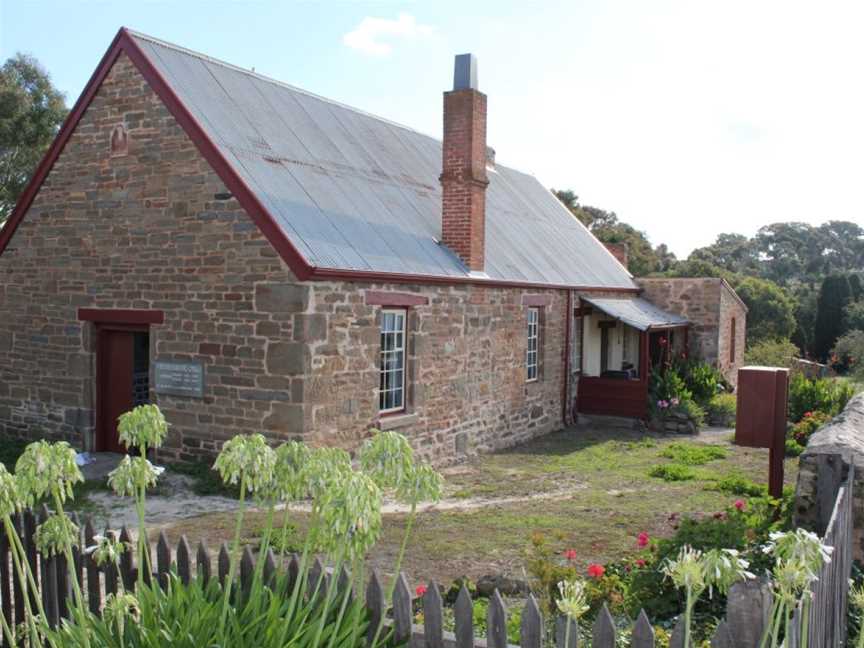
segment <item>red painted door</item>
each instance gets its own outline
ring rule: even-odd
[[[117,428],[118,417],[133,408],[134,332],[125,330],[100,329],[99,334],[98,383],[98,395],[99,417],[97,435],[97,451],[103,451],[125,453],[126,449],[119,439]]]

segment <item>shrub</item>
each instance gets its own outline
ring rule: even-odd
[[[677,367],[684,381],[686,389],[690,391],[694,400],[700,404],[705,404],[719,392],[723,390],[724,379],[721,373],[713,366],[704,362],[689,360],[685,360],[678,363]]]
[[[806,412],[801,420],[790,429],[788,436],[802,447],[806,447],[807,443],[814,432],[830,421],[833,417],[828,414],[817,411],[815,412]]]
[[[791,438],[785,438],[785,456],[790,457],[797,457],[801,455],[804,451],[805,447],[801,445]]]
[[[649,476],[662,479],[667,482],[686,481],[694,479],[696,475],[694,471],[690,467],[678,464],[662,464],[652,467],[649,472]]]
[[[756,343],[749,346],[745,352],[745,363],[749,365],[790,368],[794,365],[793,360],[799,357],[800,354],[797,346],[788,339],[782,339],[778,340],[764,340]]]
[[[864,379],[864,330],[859,330],[855,329],[848,332],[837,340],[832,351],[832,356],[836,357],[841,365],[845,369],[854,377],[860,379]],[[864,307],[864,301],[858,302]]]
[[[725,394],[718,394],[711,398],[706,407],[708,420],[710,424],[726,427],[734,426],[736,418],[737,402],[737,397],[733,394]]]
[[[660,456],[671,459],[676,463],[688,465],[703,465],[712,461],[720,459],[725,459],[728,455],[726,449],[720,446],[712,445],[702,445],[690,443],[672,443],[665,448],[660,454]]]
[[[705,487],[706,490],[725,492],[735,496],[758,497],[765,497],[768,493],[767,485],[762,484],[758,484],[751,480],[738,475],[732,475],[721,479]]]
[[[795,423],[801,421],[807,412],[821,412],[832,417],[840,413],[854,394],[856,389],[846,381],[826,378],[809,379],[801,373],[797,373],[792,376],[789,388],[789,418]]]
[[[673,411],[678,411],[685,414],[695,425],[697,430],[704,426],[706,417],[706,412],[702,407],[693,400],[686,399],[688,400],[682,400],[677,406],[673,407]]]
[[[793,496],[790,492],[781,502],[765,497],[756,497],[740,502],[740,509],[733,505],[723,511],[700,518],[683,518],[672,538],[658,540],[653,548],[651,565],[645,569],[632,570],[627,587],[628,598],[627,603],[628,612],[633,616],[643,607],[650,619],[672,619],[681,611],[681,604],[674,586],[657,567],[670,558],[674,558],[685,545],[701,551],[726,548],[738,550],[750,563],[750,570],[757,573],[766,569],[773,562],[761,549],[773,531],[790,527]],[[725,613],[725,597],[716,595],[712,599],[702,600],[697,604],[695,612],[697,617],[721,618]]]

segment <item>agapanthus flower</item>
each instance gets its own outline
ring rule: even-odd
[[[706,552],[701,559],[704,574],[704,578],[709,590],[709,596],[713,596],[713,591],[715,587],[721,594],[725,594],[732,585],[739,581],[755,578],[754,574],[747,571],[749,564],[746,560],[742,559],[736,550],[728,549],[713,549]]]
[[[146,459],[140,456],[133,457],[126,455],[120,463],[108,476],[108,484],[118,496],[136,496],[141,488],[148,489],[155,485],[161,470],[156,468]]]
[[[397,498],[401,501],[409,503],[430,502],[437,503],[441,499],[443,491],[443,477],[428,464],[415,465],[411,472],[404,477],[396,492]]]
[[[413,449],[405,437],[397,432],[373,430],[374,436],[363,443],[358,454],[360,467],[383,489],[397,489],[407,480],[411,479],[414,468],[414,462]]]
[[[10,516],[17,512],[21,508],[18,490],[18,484],[16,479],[13,475],[9,473],[4,464],[0,463],[0,519]]]
[[[306,480],[304,472],[308,463],[310,455],[310,450],[305,444],[295,441],[290,441],[279,446],[275,451],[276,457],[273,474],[274,498],[284,501],[295,501],[303,499],[308,496]]]
[[[588,611],[589,607],[587,600],[586,585],[584,581],[577,579],[558,582],[559,597],[556,602],[556,604],[560,612],[570,619],[577,620]]]
[[[700,593],[705,587],[705,576],[701,560],[702,556],[701,552],[685,544],[680,550],[678,556],[674,559],[667,559],[666,563],[663,568],[663,572],[674,584],[678,588],[684,588]]]
[[[252,494],[265,492],[268,488],[272,488],[276,458],[276,454],[260,433],[250,435],[239,435],[226,442],[215,462],[214,467],[219,473],[224,483],[233,485],[244,483],[247,491]]]
[[[31,506],[39,499],[57,493],[62,503],[73,496],[73,486],[77,483],[85,481],[76,462],[76,453],[67,442],[50,443],[46,441],[38,441],[28,445],[17,461],[15,471],[19,497],[23,505]]]
[[[87,548],[84,554],[91,555],[95,563],[100,567],[108,564],[115,565],[119,564],[120,557],[127,549],[126,544],[122,542],[112,534],[106,536],[97,535],[92,538],[96,544]]]
[[[79,529],[66,515],[56,514],[50,516],[36,528],[35,543],[38,550],[43,554],[47,556],[63,553],[67,546],[79,546]]]
[[[338,475],[315,504],[324,521],[318,531],[318,542],[323,549],[332,553],[346,551],[349,559],[364,555],[375,543],[380,535],[382,523],[381,509],[382,493],[380,489],[370,477],[364,473],[350,471]]]
[[[129,447],[137,447],[156,448],[161,447],[168,433],[168,423],[158,406],[154,404],[144,404],[136,407],[132,410],[121,415],[118,419],[118,424],[117,428],[120,440]]]
[[[350,457],[346,451],[340,448],[319,447],[311,449],[304,469],[302,473],[302,481],[308,496],[317,501],[328,491],[332,484],[336,483],[341,477],[351,472],[352,470]]]

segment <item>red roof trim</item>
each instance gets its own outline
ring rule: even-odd
[[[563,284],[548,284],[533,282],[522,282],[489,278],[448,276],[422,275],[359,270],[346,270],[330,268],[315,267],[309,275],[308,280],[329,281],[343,280],[355,282],[416,284],[423,285],[442,285],[465,284],[487,286],[485,287],[546,289],[555,290],[574,290],[586,292],[595,292],[637,294],[641,292],[640,288],[611,287],[595,286],[574,286]]]
[[[365,292],[365,302],[367,305],[390,306],[411,306],[428,305],[429,301],[427,296],[409,293],[380,291],[372,291],[370,290]]]
[[[160,310],[107,309],[78,308],[78,319],[82,321],[117,324],[164,324],[164,312]]]
[[[437,276],[321,268],[309,264],[278,225],[273,217],[227,160],[126,29],[121,27],[33,176],[0,234],[0,256],[4,252],[41,186],[107,74],[120,54],[125,53],[135,65],[217,174],[287,264],[299,281],[316,280],[377,281],[393,283],[430,284],[467,284],[503,287],[515,287],[635,293],[641,292],[639,288],[615,288],[550,284],[464,277]]]

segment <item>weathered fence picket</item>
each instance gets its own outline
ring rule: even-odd
[[[631,641],[632,648],[653,648],[655,641],[655,633],[644,610],[641,609],[633,629]]]
[[[605,603],[598,614],[592,629],[592,648],[611,648],[615,646],[616,640],[616,631],[613,619]]]
[[[453,632],[446,631],[441,587],[430,581],[418,603],[404,573],[396,575],[392,605],[388,607],[380,577],[373,572],[364,591],[354,590],[355,581],[344,567],[334,575],[315,557],[308,573],[308,591],[322,597],[334,580],[339,592],[364,597],[370,620],[368,639],[374,636],[381,620],[391,628],[395,642],[410,642],[411,648],[509,648],[506,605],[497,589],[488,602],[486,641],[480,643],[474,636],[472,596],[463,584],[453,606]],[[134,589],[137,573],[134,557],[136,545],[129,530],[124,527],[119,538],[130,547],[121,554],[119,569],[112,565],[98,566],[85,548],[97,544],[92,519],[86,518],[80,531],[81,547],[76,548],[71,566],[62,555],[43,556],[36,550],[35,537],[37,525],[51,514],[44,506],[36,515],[30,510],[12,518],[20,536],[25,561],[32,566],[48,622],[53,626],[71,613],[73,579],[77,579],[91,611],[98,614],[107,595],[118,591],[120,581],[127,589]],[[810,613],[809,646],[844,645],[847,580],[851,569],[852,515],[852,469],[838,493],[835,509],[825,534],[825,543],[835,547],[831,562],[825,566],[814,586]],[[769,582],[759,580],[736,583],[728,594],[726,616],[717,627],[711,641],[712,648],[756,648],[770,616],[772,600]],[[223,586],[231,564],[228,545],[222,544],[214,567],[206,546],[200,541],[194,557],[187,538],[183,535],[173,550],[165,533],[160,533],[155,549],[155,563],[143,565],[145,581],[152,577],[164,588],[173,572],[185,584],[195,576],[205,585],[215,576]],[[12,624],[24,623],[25,605],[17,573],[13,568],[13,551],[5,533],[0,533],[0,613]],[[520,648],[540,648],[547,643],[544,619],[537,601],[529,594],[522,610],[519,643]],[[260,567],[264,582],[273,585],[280,571],[287,576],[284,592],[289,595],[299,575],[300,559],[296,554],[278,556],[269,548]],[[593,625],[589,642],[592,648],[614,648],[618,631],[608,608],[604,604]],[[576,648],[588,641],[574,622],[558,615],[554,620],[554,641],[557,648]],[[631,648],[654,648],[654,631],[645,612],[641,611],[632,625]],[[257,560],[248,546],[244,548],[238,569],[237,591],[248,591],[254,577]],[[670,648],[684,648],[683,623],[680,619],[670,638]],[[797,630],[785,640],[785,648],[797,648],[802,642]],[[414,609],[422,607],[423,625],[414,625]],[[106,530],[104,535],[116,537],[115,532]]]

